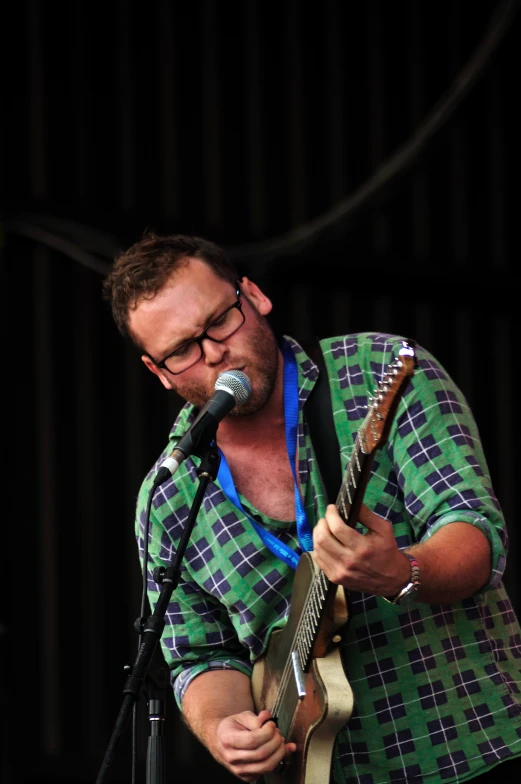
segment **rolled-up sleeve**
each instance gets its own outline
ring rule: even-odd
[[[508,546],[508,536],[502,512],[494,491],[477,426],[465,397],[441,365],[423,348],[418,353],[420,365],[400,406],[398,417],[392,429],[390,441],[394,467],[417,542],[433,536],[441,527],[456,522],[463,522],[479,528],[488,539],[491,550],[491,568],[488,583],[480,592],[496,587],[500,583],[505,566]]]

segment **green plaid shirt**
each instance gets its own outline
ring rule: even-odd
[[[433,356],[418,346],[419,367],[400,402],[387,443],[376,454],[364,502],[392,525],[399,548],[430,538],[442,526],[459,520],[480,528],[490,541],[492,556],[489,584],[477,595],[453,605],[416,604],[402,609],[368,593],[350,592],[350,617],[343,640],[344,666],[356,700],[353,715],[336,740],[331,781],[355,784],[441,783],[470,778],[508,757],[521,754],[521,713],[519,685],[521,630],[501,581],[507,550],[507,534],[501,510],[492,487],[476,426],[464,396]],[[293,570],[268,551],[246,517],[227,500],[217,481],[208,487],[182,563],[180,583],[171,598],[160,646],[171,670],[176,698],[180,707],[184,691],[193,678],[206,670],[234,668],[250,675],[253,662],[265,651],[272,630],[284,627],[291,597]],[[335,425],[341,448],[342,466],[347,465],[357,431],[366,415],[368,398],[401,348],[401,337],[375,333],[363,333],[321,340],[329,378]],[[156,490],[152,503],[149,537],[148,584],[152,607],[159,593],[151,575],[156,566],[169,566],[185,525],[198,483],[198,458],[186,459],[174,477]],[[302,409],[319,371],[294,340],[287,338],[296,356],[299,372],[298,471],[308,518],[313,524],[324,514],[326,501]],[[160,463],[193,421],[194,409],[186,404],[174,424],[167,447],[142,484],[138,502],[136,529],[141,560],[147,504],[152,483]],[[295,524],[269,519],[241,497],[243,507],[276,536],[300,553]]]

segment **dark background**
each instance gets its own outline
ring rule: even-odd
[[[510,0],[377,0],[312,3],[241,1],[65,3],[22,0],[3,12],[0,44],[5,55],[1,150],[2,246],[5,277],[3,363],[9,403],[4,407],[9,435],[4,494],[11,501],[4,519],[4,547],[8,564],[0,630],[1,782],[95,781],[120,707],[125,665],[133,662],[138,641],[132,625],[140,610],[141,582],[133,533],[134,503],[140,481],[163,446],[180,401],[161,386],[118,335],[101,297],[101,283],[117,251],[139,238],[144,231],[196,233],[223,244],[246,272],[274,298],[274,326],[301,339],[367,329],[395,332],[413,337],[431,350],[457,380],[476,415],[494,485],[505,512],[512,542],[505,583],[519,613],[520,540],[515,517],[515,486],[518,474],[513,358],[519,303],[516,271],[519,258],[518,206],[519,4]],[[230,781],[181,723],[170,693],[167,701],[168,781],[205,780]],[[118,748],[109,781],[130,781],[130,729]],[[139,710],[138,781],[143,781],[148,722],[143,698]]]

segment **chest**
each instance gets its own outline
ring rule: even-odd
[[[249,448],[245,450],[237,450],[230,456],[226,455],[227,460],[237,491],[254,507],[264,514],[272,518],[283,521],[291,521],[295,519],[294,484],[293,476],[286,449],[285,443],[281,444],[265,444],[262,449]]]

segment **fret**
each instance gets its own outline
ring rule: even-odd
[[[321,577],[324,573],[322,571],[316,581],[316,583],[320,592],[321,601],[325,601],[325,592],[324,587],[322,583]]]
[[[308,618],[306,618],[306,625],[304,631],[304,637],[306,645],[306,646],[311,647],[313,641],[312,636],[309,629]]]
[[[323,593],[323,598],[325,601],[327,590],[329,585],[329,581],[326,576],[324,572],[320,571],[320,577],[322,585]]]
[[[320,610],[317,600],[317,598],[314,591],[313,590],[311,598],[313,609],[314,614],[317,619],[319,618]]]
[[[355,460],[358,473],[362,472],[361,471],[361,466],[359,458],[360,456],[360,447],[359,442],[357,437],[357,443],[356,441],[355,447],[352,458],[350,458]]]

